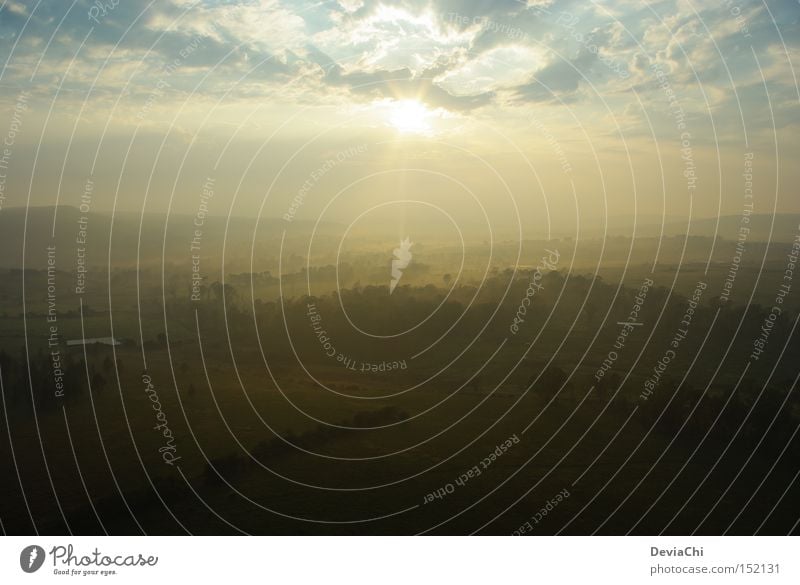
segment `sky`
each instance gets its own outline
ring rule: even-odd
[[[711,1],[415,0],[263,1],[227,2],[174,0],[40,1],[0,0],[1,91],[0,131],[6,143],[2,207],[33,205],[79,205],[91,180],[91,211],[197,213],[205,185],[214,184],[208,213],[352,222],[409,206],[463,225],[480,224],[539,234],[555,225],[575,227],[611,217],[708,217],[741,214],[751,178],[756,213],[800,213],[798,151],[800,93],[797,82],[800,6],[797,1]]]

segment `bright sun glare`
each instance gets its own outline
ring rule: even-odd
[[[433,115],[426,107],[419,102],[414,100],[402,100],[391,103],[388,114],[388,120],[391,125],[400,132],[405,133],[427,133],[432,129],[428,119]]]

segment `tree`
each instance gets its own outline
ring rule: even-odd
[[[92,389],[101,392],[105,389],[107,383],[105,379],[100,372],[95,372],[91,378],[91,383]]]

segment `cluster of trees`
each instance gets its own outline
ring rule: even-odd
[[[89,353],[97,359],[90,361],[88,368],[81,352],[77,354],[62,347],[59,354],[58,373],[54,368],[52,356],[40,348],[30,355],[21,347],[17,358],[0,349],[0,376],[2,380],[4,407],[9,411],[30,409],[33,405],[39,412],[53,409],[60,405],[73,403],[85,396],[90,386],[93,393],[104,393],[115,377],[115,370],[121,374],[124,368],[122,360],[114,361],[108,352],[94,348]],[[56,376],[62,385],[63,396],[56,395]]]
[[[377,410],[359,412],[351,419],[338,422],[336,426],[320,425],[298,434],[290,431],[282,438],[277,437],[257,443],[250,451],[251,455],[260,462],[267,464],[272,460],[290,455],[297,452],[296,447],[308,450],[324,449],[326,444],[343,437],[350,436],[353,431],[346,427],[366,429],[383,426],[407,419],[409,415],[405,412],[394,407],[385,407]],[[214,485],[220,483],[220,475],[229,481],[239,475],[255,469],[256,464],[248,457],[242,454],[231,454],[211,460],[206,466],[203,476],[206,484]]]

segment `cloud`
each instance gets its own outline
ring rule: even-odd
[[[399,100],[415,99],[428,105],[433,108],[442,108],[452,111],[467,111],[489,104],[494,96],[494,92],[488,91],[473,95],[454,95],[436,83],[435,78],[449,67],[445,59],[416,75],[408,68],[389,70],[380,69],[371,71],[357,70],[348,72],[340,65],[323,53],[309,48],[309,56],[323,70],[322,81],[325,85],[346,89],[350,94],[364,99],[375,100],[389,98]]]

